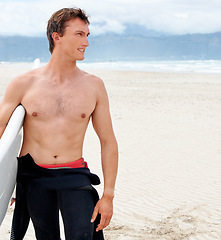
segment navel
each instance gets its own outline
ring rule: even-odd
[[[37,117],[38,115],[38,113],[37,112],[33,112],[32,115],[32,116]]]
[[[85,112],[84,114],[83,112],[81,115],[82,118],[85,118],[86,116]]]

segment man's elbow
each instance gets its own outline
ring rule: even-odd
[[[114,158],[118,158],[118,144],[116,139],[115,137],[111,139],[107,139],[106,141],[101,142],[101,149],[102,147],[105,151],[106,150],[112,154],[113,157],[114,155]]]

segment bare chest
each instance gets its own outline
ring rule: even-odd
[[[28,92],[24,98],[22,103],[26,109],[26,115],[39,119],[40,119],[63,118],[80,119],[89,118],[93,111],[95,107],[96,103],[96,99],[90,91],[81,89],[69,89],[53,90],[40,88],[36,88]]]

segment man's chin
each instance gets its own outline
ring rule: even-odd
[[[82,61],[86,58],[84,57],[80,57],[82,58],[78,58],[77,61]]]

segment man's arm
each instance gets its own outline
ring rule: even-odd
[[[11,82],[7,88],[5,93],[0,103],[0,137],[1,137],[6,127],[11,115],[16,107],[21,103],[23,88],[20,83],[20,78],[16,78]]]
[[[97,214],[100,213],[101,215],[101,220],[98,226],[97,231],[98,231],[108,226],[110,221],[113,214],[113,203],[115,183],[117,174],[118,164],[118,147],[116,139],[114,134],[109,108],[109,103],[107,93],[103,83],[100,79],[99,81],[98,94],[97,103],[94,111],[92,116],[92,120],[93,126],[99,138],[101,146],[101,155],[102,167],[104,178],[104,189],[102,198],[98,202],[95,208],[94,212],[92,216],[92,222],[96,219]]]

